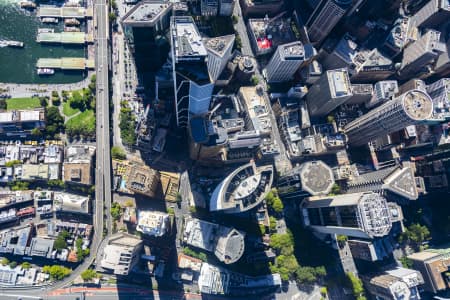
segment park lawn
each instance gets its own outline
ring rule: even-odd
[[[7,110],[12,110],[31,109],[41,107],[41,104],[39,98],[35,97],[29,97],[27,98],[14,98],[6,99],[7,106]]]
[[[72,118],[66,122],[66,128],[76,128],[83,129],[83,131],[90,132],[95,132],[95,124],[96,126],[95,115],[93,111],[94,110],[85,110],[76,116]]]
[[[63,114],[68,117],[72,116],[80,111],[78,110],[80,109],[70,107],[71,99],[70,97],[66,102],[63,103]]]

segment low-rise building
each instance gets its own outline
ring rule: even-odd
[[[413,264],[412,267],[421,273],[425,281],[423,288],[427,291],[434,293],[450,288],[448,274],[446,274],[450,267],[450,247],[445,247],[429,249],[409,255],[408,258],[412,260]]]
[[[92,167],[93,161],[93,157],[95,153],[95,146],[90,146],[85,145],[81,146],[70,146],[65,149],[65,160],[63,164],[63,181],[75,184],[88,185],[93,185],[93,171]]]
[[[33,129],[44,130],[46,122],[45,119],[45,111],[42,107],[38,109],[28,110],[16,110],[6,111],[0,112],[0,135],[10,138],[16,137],[17,138],[25,138],[31,135]]]
[[[61,172],[59,164],[25,164],[14,167],[15,177],[20,180],[27,181],[40,181],[57,180],[61,178]]]
[[[142,250],[143,244],[142,240],[135,236],[124,233],[119,233],[110,237],[108,244],[104,249],[103,254],[101,258],[100,265],[104,269],[112,271],[115,275],[128,275],[131,270],[135,267],[139,260],[139,255]]]
[[[169,216],[167,213],[163,213],[155,211],[149,211],[139,210],[138,213],[138,217],[136,230],[150,236],[159,237],[163,236],[167,232],[169,228]]]
[[[73,194],[58,192],[54,192],[54,210],[57,212],[68,213],[72,213],[89,214],[89,210],[90,206],[89,196],[81,196]]]
[[[420,300],[421,298],[419,293],[418,286],[424,283],[422,276],[419,271],[398,267],[394,269],[367,276],[361,276],[365,286],[370,294],[374,296],[376,299],[391,300],[409,299],[410,300]]]

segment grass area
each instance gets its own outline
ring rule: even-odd
[[[41,107],[41,104],[39,98],[35,97],[30,97],[28,98],[14,98],[6,99],[7,106],[7,110],[31,109],[39,107]]]
[[[68,117],[69,117],[75,114],[80,111],[80,110],[76,108],[72,108],[70,104],[71,103],[70,99],[66,101],[68,102],[64,102],[63,105],[63,114]]]
[[[91,110],[87,110],[67,121],[66,125],[66,129],[77,129],[81,133],[90,133],[95,132],[95,116],[93,111]]]

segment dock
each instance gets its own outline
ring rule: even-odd
[[[95,61],[92,59],[87,59],[80,57],[64,57],[62,58],[42,58],[38,59],[36,66],[38,68],[48,68],[66,70],[74,70],[95,69]]]
[[[63,32],[59,33],[47,32],[39,32],[37,36],[37,42],[44,43],[50,43],[73,44],[79,44],[92,43],[94,40],[92,34],[87,34],[83,32]]]
[[[37,16],[41,18],[47,17],[60,18],[73,18],[77,19],[92,18],[93,14],[93,8],[75,7],[67,7],[47,6],[38,6]]]

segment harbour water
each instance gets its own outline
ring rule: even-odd
[[[41,23],[35,12],[31,12],[20,8],[19,3],[20,0],[0,0],[0,39],[12,40],[24,42],[24,47],[20,48],[4,47],[0,48],[0,82],[7,83],[36,83],[40,84],[61,83],[71,83],[79,81],[83,79],[87,72],[83,71],[68,71],[55,70],[55,74],[50,76],[38,76],[36,70],[36,63],[39,58],[81,57],[84,57],[86,49],[84,46],[76,46],[48,45],[36,43],[36,39],[38,28],[52,28],[57,32],[62,32],[64,27],[62,19],[57,25]]]

